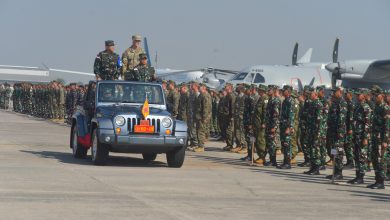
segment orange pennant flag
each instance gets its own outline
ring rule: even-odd
[[[147,97],[142,107],[142,111],[141,111],[144,117],[145,120],[146,118],[149,114],[150,112],[149,107],[148,100]]]

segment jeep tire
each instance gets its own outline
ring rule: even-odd
[[[109,155],[109,149],[108,145],[107,145],[100,143],[98,138],[96,129],[94,129],[92,135],[92,140],[91,155],[92,161],[94,165],[98,165],[103,166],[101,165],[106,165]]]
[[[81,145],[78,140],[77,126],[75,124],[72,129],[71,139],[71,143],[72,153],[74,157],[80,159],[84,159],[86,158],[88,149]]]
[[[181,147],[177,149],[166,153],[167,163],[168,163],[168,167],[176,168],[180,168],[183,164],[185,156],[185,152],[186,148],[185,146],[181,146]]]

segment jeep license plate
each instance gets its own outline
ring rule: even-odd
[[[134,129],[134,133],[154,133],[154,126],[146,125],[135,125]]]

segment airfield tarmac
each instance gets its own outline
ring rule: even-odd
[[[149,163],[143,161],[139,155],[127,154],[112,154],[107,167],[92,166],[89,159],[83,160],[74,159],[69,148],[69,127],[45,120],[0,110],[0,219],[170,219],[369,219],[387,219],[390,214],[390,184],[386,183],[387,189],[383,190],[365,189],[366,185],[352,186],[343,183],[354,177],[354,170],[344,171],[345,181],[338,185],[332,185],[323,177],[331,172],[330,168],[318,176],[308,176],[301,173],[307,168],[294,168],[288,171],[271,168],[251,167],[237,159],[243,156],[222,151],[223,143],[209,141],[205,153],[188,152],[184,166],[180,169],[166,168],[165,155],[159,155],[156,161]],[[367,184],[374,182],[372,170],[366,179]]]

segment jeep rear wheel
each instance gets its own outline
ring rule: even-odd
[[[184,146],[183,146],[178,149],[170,152],[168,152],[166,153],[167,163],[168,163],[168,167],[176,168],[180,168],[183,164],[185,156],[185,151],[186,147]]]
[[[72,146],[72,153],[75,158],[82,159],[86,158],[88,149],[84,147],[80,144],[78,140],[77,128],[75,125],[72,130],[71,142]]]
[[[96,129],[94,129],[92,135],[92,140],[91,155],[92,161],[94,165],[105,165],[108,159],[109,155],[109,153],[108,146],[104,144],[100,143],[97,134]]]
[[[147,161],[154,161],[156,159],[157,155],[158,154],[151,154],[143,153],[142,155],[144,160]]]

